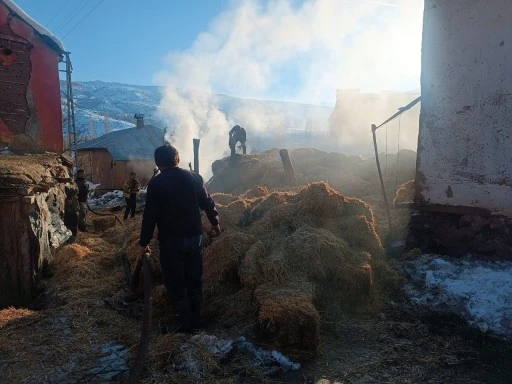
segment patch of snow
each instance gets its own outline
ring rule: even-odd
[[[11,152],[7,146],[6,146],[0,149],[0,155],[7,155],[11,154]]]
[[[300,364],[292,362],[290,359],[279,352],[275,350],[269,351],[263,349],[255,346],[243,336],[238,339],[237,345],[241,350],[245,350],[251,353],[254,357],[252,362],[253,366],[262,370],[268,373],[277,369],[281,369],[285,371],[294,371],[300,369]]]
[[[88,200],[89,205],[93,208],[109,208],[117,206],[120,206],[125,204],[123,196],[123,193],[120,189],[115,191],[111,191],[104,194],[97,198],[92,198]]]
[[[407,265],[406,270],[413,282],[404,286],[411,301],[416,304],[438,310],[448,311],[457,314],[466,320],[468,324],[479,329],[483,332],[489,332],[506,339],[512,339],[512,262],[491,262],[451,259],[438,255],[425,255]]]
[[[65,52],[64,46],[60,40],[52,33],[46,28],[40,24],[27,14],[16,4],[11,0],[3,0],[4,4],[14,13],[21,19],[26,23],[32,27],[38,33],[43,36],[47,36],[49,38],[64,52]]]

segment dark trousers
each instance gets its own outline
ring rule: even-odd
[[[125,198],[126,206],[125,212],[124,215],[124,219],[127,219],[129,214],[132,218],[135,216],[136,202],[136,196],[135,194],[131,194],[129,198]]]
[[[195,329],[200,327],[200,314],[202,294],[202,236],[195,236],[195,237],[175,239],[160,240],[160,264],[165,284],[173,310],[177,318],[185,328]]]
[[[64,218],[64,223],[67,228],[71,231],[73,236],[75,237],[77,236],[78,222],[78,215],[75,211],[70,213],[65,213]]]

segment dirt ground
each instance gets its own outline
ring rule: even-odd
[[[306,383],[323,384],[346,383],[512,383],[512,344],[483,334],[470,328],[455,316],[424,311],[410,306],[399,291],[389,297],[385,297],[375,310],[344,314],[329,322],[322,320],[319,349],[315,358],[291,351],[282,351],[294,361],[302,363],[299,371],[266,375],[257,369],[244,357],[234,357],[221,361],[205,353],[195,356],[203,366],[201,376],[176,371],[172,365],[180,355],[184,345],[192,342],[188,335],[161,334],[158,321],[153,322],[152,337],[141,383]],[[30,308],[0,310],[0,383],[95,383],[126,382],[129,370],[133,365],[140,337],[142,302],[126,309],[115,305],[128,291],[119,254],[120,242],[120,229],[103,233],[80,233],[77,244],[63,246],[50,267],[50,274],[42,280],[43,292]],[[206,324],[205,333],[235,340],[243,335],[255,341],[252,327],[220,328],[214,323]],[[379,198],[376,194],[369,202],[374,210],[381,238],[387,231],[387,221]],[[393,209],[393,219],[399,235],[403,237],[409,214],[407,209]],[[399,255],[389,263],[401,275],[402,262]],[[139,220],[127,223],[135,241]],[[163,316],[161,307],[156,307],[155,320]]]
[[[154,328],[144,383],[208,382],[229,383],[385,383],[512,383],[512,366],[510,362],[512,343],[501,341],[472,330],[456,317],[418,311],[410,307],[399,297],[394,297],[375,314],[353,314],[323,326],[318,357],[305,359],[290,355],[303,365],[299,372],[264,376],[248,364],[230,361],[219,364],[201,379],[175,373],[160,379],[150,372],[160,369],[163,361],[172,362],[174,350],[187,341],[187,336],[162,335]],[[115,256],[115,245],[95,233],[80,234],[78,246],[74,246],[74,251],[53,266],[52,276],[43,282],[48,288],[31,309],[6,310],[0,311],[0,383],[100,383],[125,381],[138,345],[141,320],[125,316],[106,305],[115,293],[125,291],[121,264]],[[207,328],[205,332],[235,338],[241,336],[240,330]],[[400,263],[396,262],[393,267],[400,269]]]

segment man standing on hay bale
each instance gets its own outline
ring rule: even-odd
[[[160,170],[159,174],[150,181],[148,185],[140,238],[140,252],[139,256],[141,260],[146,252],[151,253],[148,245],[153,235],[155,225],[158,226],[158,233],[160,252],[160,263],[164,281],[175,316],[176,323],[173,330],[179,332],[193,332],[200,329],[200,312],[202,293],[202,238],[201,209],[205,212],[212,226],[212,234],[217,237],[220,233],[218,213],[213,200],[205,189],[202,177],[198,174],[178,167],[179,161],[179,155],[177,149],[169,145],[165,145],[156,149],[154,155],[156,164]]]
[[[141,185],[136,178],[136,173],[132,172],[130,175],[130,179],[126,180],[123,185],[123,196],[125,200],[126,206],[124,216],[124,220],[128,220],[127,219],[130,214],[130,217],[134,219],[136,207],[136,202],[137,196],[140,191]]]
[[[246,153],[246,133],[245,129],[239,126],[240,125],[236,125],[230,130],[229,135],[229,146],[231,150],[231,156],[234,156],[236,152],[236,145],[239,141],[240,142],[244,156]]]

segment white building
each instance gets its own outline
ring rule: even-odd
[[[468,213],[477,209],[483,209],[491,213],[512,216],[512,21],[512,0],[425,0],[423,36],[421,88],[422,100],[418,149],[416,203],[428,209]]]

